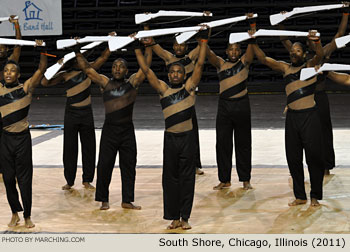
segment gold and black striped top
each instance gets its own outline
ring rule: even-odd
[[[65,78],[67,81],[66,80],[66,85],[67,89],[66,92],[67,99],[66,104],[70,106],[76,107],[80,107],[87,106],[91,104],[91,81],[84,72],[80,71],[72,70],[74,71],[69,72]]]
[[[197,57],[186,55],[185,56],[180,58],[173,55],[173,57],[168,61],[166,65],[168,69],[173,63],[178,62],[182,64],[185,68],[185,72],[187,76],[188,78],[192,72],[193,72],[195,64],[196,58]]]
[[[315,106],[314,96],[316,84],[317,76],[307,80],[303,81],[300,80],[300,73],[303,68],[306,67],[306,63],[301,66],[296,67],[291,65],[284,74],[286,84],[285,89],[287,97],[287,105],[289,109],[297,110],[309,108]]]
[[[2,119],[3,129],[8,132],[18,133],[28,129],[29,127],[28,119],[28,115],[32,97],[31,93],[27,94],[23,88],[23,83],[17,86],[12,88],[8,88],[4,85],[0,85],[0,111]]]
[[[220,86],[220,98],[225,99],[231,99],[241,97],[247,94],[247,81],[249,70],[249,66],[244,65],[240,58],[238,61],[234,63],[227,61],[222,65],[218,71],[218,75]]]
[[[104,89],[103,94],[103,98],[105,109],[105,122],[110,124],[117,125],[123,124],[125,123],[132,122],[133,109],[137,94],[137,90],[131,83],[131,79],[133,76],[130,79],[122,83],[111,79],[108,83]]]
[[[192,117],[194,108],[195,100],[195,96],[190,94],[185,88],[184,84],[181,88],[168,88],[164,94],[160,96],[160,101],[165,121],[165,127],[167,132],[178,133],[189,131],[193,129],[192,121]]]

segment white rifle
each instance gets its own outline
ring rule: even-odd
[[[237,17],[223,19],[210,22],[206,23],[198,24],[202,26],[204,26],[205,25],[211,28],[233,23],[246,20],[251,18],[255,18],[259,16],[256,14],[255,14],[251,17],[247,17],[246,15]],[[197,31],[188,31],[190,32],[186,32],[182,33],[176,37],[177,43],[180,44],[184,43],[185,42],[199,32]]]
[[[35,41],[31,41],[25,40],[14,39],[0,38],[0,44],[9,45],[13,45],[30,46],[44,46],[46,45],[44,41],[42,45],[37,45]]]
[[[47,80],[50,80],[62,67],[62,66],[70,60],[76,57],[75,53],[73,52],[64,55],[63,60],[60,65],[58,62],[51,66],[52,67],[47,68],[46,73],[45,71],[44,75]],[[103,43],[103,41],[99,42],[94,42],[87,45],[81,48],[82,50],[79,52],[83,53],[87,51],[89,49],[91,49]]]
[[[61,49],[73,46],[79,44],[95,42],[107,42],[110,38],[112,36],[85,36],[87,37],[76,39],[67,39],[57,40],[56,43],[57,49]]]
[[[135,35],[125,36],[115,36],[109,39],[108,43],[110,51],[114,51],[120,49],[138,39],[150,37],[160,36],[179,33],[191,31],[195,31],[197,32],[201,30],[206,29],[206,27],[202,26],[193,26],[191,27],[169,28],[161,29],[149,30],[145,30],[137,32]]]
[[[303,81],[308,79],[324,71],[350,71],[350,65],[342,64],[333,64],[325,63],[316,71],[317,70],[313,67],[305,68],[301,70],[300,79],[301,80]]]
[[[182,17],[201,16],[212,16],[212,13],[204,12],[198,12],[178,11],[167,11],[161,10],[156,13],[148,13],[136,14],[135,17],[135,23],[138,24],[154,19],[158,17]]]
[[[343,36],[335,39],[335,41],[337,48],[341,48],[346,46],[346,44],[350,42],[350,35],[345,35],[347,36]]]
[[[10,19],[10,17],[0,17],[0,22],[5,21],[9,21]],[[18,16],[15,16],[13,19],[17,20],[18,18]]]
[[[289,12],[285,12],[276,14],[270,15],[270,21],[271,25],[275,25],[295,15],[302,14],[319,11],[326,10],[328,10],[346,7],[348,7],[344,4],[333,4],[329,5],[323,5],[315,6],[303,7],[299,7],[293,8],[293,10]]]
[[[272,30],[260,29],[254,33],[252,38],[248,32],[232,33],[230,34],[229,41],[230,44],[237,43],[253,38],[263,36],[288,36],[303,37],[307,37],[309,34],[309,32],[292,31],[278,30]],[[315,36],[320,36],[320,33],[316,32]]]

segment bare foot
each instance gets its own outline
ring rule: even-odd
[[[204,173],[205,172],[198,167],[196,167],[196,175],[203,175]]]
[[[325,169],[324,174],[326,176],[330,175],[330,170],[329,169]]]
[[[13,213],[12,216],[11,220],[8,224],[8,227],[14,227],[19,224],[20,219],[18,215],[18,213]]]
[[[251,187],[250,181],[244,181],[243,184],[243,189],[246,190],[253,189],[252,185]]]
[[[62,190],[69,190],[73,187],[67,184],[63,186],[62,185]]]
[[[307,200],[297,199],[295,199],[295,200],[287,204],[290,206],[295,206],[303,204],[306,204],[307,202]]]
[[[182,226],[180,220],[173,220],[169,226],[167,228],[169,231],[171,229],[175,229]]]
[[[320,204],[317,199],[313,198],[311,198],[311,204],[309,204],[313,207],[317,207],[321,205]]]
[[[232,185],[231,184],[230,182],[224,183],[220,182],[218,185],[213,187],[213,190],[219,190],[223,189],[228,188]]]
[[[131,203],[122,202],[122,205],[121,203],[122,208],[129,209],[137,210],[141,210],[141,206],[137,206]]]
[[[111,207],[109,207],[109,202],[102,202],[102,204],[100,208],[100,210],[107,210]]]
[[[192,228],[188,222],[189,221],[182,220],[181,223],[181,228],[184,230],[188,230]]]
[[[83,182],[83,185],[85,189],[93,190],[96,188],[92,185],[90,184],[92,183],[87,182]]]
[[[35,224],[32,222],[30,217],[26,217],[28,218],[25,218],[25,224],[26,228],[31,228],[35,227]]]

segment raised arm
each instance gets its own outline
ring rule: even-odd
[[[307,62],[307,67],[313,67],[316,65],[320,64],[323,59],[324,55],[324,52],[322,46],[321,41],[319,37],[315,35],[318,32],[314,30],[309,32],[308,39],[313,42],[314,42],[315,46],[315,51],[316,53],[314,57]]]
[[[14,19],[15,15],[11,15],[9,21],[9,22],[14,24],[15,27],[16,39],[20,39],[22,38],[19,24],[18,19]],[[9,60],[13,60],[17,62],[18,62],[20,57],[21,51],[21,46],[17,45],[14,48],[13,53],[10,55]]]
[[[26,80],[24,83],[24,91],[27,93],[33,93],[34,89],[39,85],[41,80],[43,77],[47,67],[47,57],[45,53],[41,53],[40,58],[39,68],[37,70],[30,79]],[[42,41],[41,42],[42,44]]]
[[[260,62],[265,65],[269,67],[273,70],[278,71],[283,73],[287,70],[288,66],[288,64],[282,61],[277,61],[271,58],[266,56],[264,52],[262,51],[258,45],[259,44],[253,44],[251,45],[254,51],[254,53],[257,57]]]
[[[254,44],[257,42],[254,40],[251,41],[250,40],[247,48],[247,49],[245,53],[242,57],[242,61],[244,64],[249,66],[253,61],[254,57],[254,50],[252,46],[252,44]]]
[[[94,62],[90,64],[91,66],[94,70],[98,70],[108,59],[111,54],[111,53],[108,47],[103,51],[103,52],[100,57],[97,58]]]
[[[168,51],[164,49],[158,44],[155,43],[153,39],[153,41],[154,45],[152,46],[151,47],[153,51],[156,55],[162,59],[167,63],[169,62],[173,55]]]
[[[44,76],[42,80],[41,81],[41,85],[45,87],[48,87],[56,85],[60,83],[63,83],[65,80],[64,75],[67,73],[62,71],[62,72],[57,73],[54,77],[49,80],[45,77]]]
[[[144,81],[145,77],[146,77],[141,68],[140,68],[134,76],[130,81],[132,85],[136,88]],[[152,60],[152,48],[150,47],[146,47],[145,52],[144,58],[146,59],[146,63],[148,67],[150,67]],[[146,42],[145,45],[147,46]]]
[[[151,86],[159,93],[163,95],[166,90],[167,90],[167,86],[162,82],[158,79],[154,72],[150,69],[146,62],[145,58],[141,51],[141,49],[137,48],[135,50],[135,54],[139,65],[142,71],[147,78]]]
[[[326,57],[330,57],[330,56],[337,48],[335,43],[335,39],[344,35],[348,24],[348,20],[349,14],[344,12],[342,15],[341,23],[340,24],[337,32],[330,43],[329,43],[323,47],[324,55]],[[347,12],[349,11],[349,7],[346,8],[343,9],[347,11]],[[349,6],[349,2],[344,3],[347,4]]]
[[[99,85],[103,88],[105,88],[109,81],[109,79],[105,76],[98,73],[96,71],[87,61],[85,57],[81,54],[79,45],[73,48],[76,55],[77,62],[79,67],[93,82]]]
[[[185,86],[186,90],[190,92],[194,91],[200,80],[202,76],[202,72],[204,63],[206,56],[208,37],[203,37],[205,38],[201,39],[200,48],[198,59],[195,65],[193,72],[191,76],[186,82]]]
[[[283,45],[288,52],[290,51],[292,47],[292,43],[289,39],[288,36],[280,36],[280,40]],[[280,30],[285,30],[285,26],[284,25],[280,23],[278,26]]]
[[[333,72],[328,72],[327,78],[328,78],[335,82],[339,84],[350,86],[350,76],[349,74]]]
[[[224,64],[224,60],[220,57],[215,54],[209,47],[207,44],[206,49],[206,53],[209,63],[215,67],[215,68],[220,69],[220,67]]]

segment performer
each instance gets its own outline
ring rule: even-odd
[[[311,206],[319,206],[318,200],[322,200],[322,188],[324,169],[324,161],[322,135],[321,125],[314,98],[316,77],[306,81],[300,81],[299,78],[301,69],[305,67],[312,67],[321,62],[323,55],[323,51],[319,37],[315,36],[315,31],[310,31],[308,39],[315,43],[316,56],[306,62],[306,52],[305,48],[301,43],[297,42],[292,45],[290,52],[291,65],[282,61],[278,61],[266,56],[256,43],[253,45],[254,51],[259,61],[274,70],[283,73],[286,81],[286,85],[285,89],[287,97],[287,112],[285,130],[285,143],[288,166],[293,180],[293,190],[296,199],[288,205],[292,206],[306,204],[307,200],[304,183],[303,156],[303,149],[305,150],[306,160],[310,176],[311,190]]]
[[[63,157],[64,171],[64,176],[67,183],[61,188],[64,190],[68,190],[72,188],[76,177],[78,153],[78,133],[80,137],[82,156],[82,168],[83,172],[82,177],[82,183],[86,189],[96,189],[90,184],[93,180],[95,172],[96,147],[95,132],[93,113],[91,105],[91,80],[82,70],[77,68],[77,63],[75,59],[70,65],[68,69],[57,74],[50,80],[48,80],[44,77],[41,83],[44,86],[52,86],[63,82],[67,86],[66,95],[67,96],[64,123]],[[108,46],[97,60],[90,64],[93,69],[98,70],[107,60],[111,53]]]
[[[253,189],[250,183],[251,175],[251,114],[247,86],[247,80],[249,71],[249,67],[253,60],[254,56],[254,52],[251,44],[249,44],[245,54],[241,55],[241,47],[239,43],[228,44],[226,51],[227,61],[218,56],[211,50],[207,47],[207,56],[209,61],[217,70],[220,83],[220,93],[216,123],[216,155],[217,159],[219,184],[213,187],[214,190],[220,190],[231,186],[232,157],[233,145],[233,133],[234,131],[236,165],[239,181],[243,182],[243,190]],[[248,17],[254,15],[249,12]]]
[[[140,69],[128,79],[125,78],[128,73],[128,64],[124,59],[119,58],[114,61],[112,67],[112,79],[97,73],[95,69],[89,64],[77,48],[74,48],[79,66],[90,79],[101,87],[103,94],[103,98],[106,114],[101,137],[98,165],[97,168],[97,178],[96,195],[95,200],[102,202],[100,209],[105,210],[109,209],[109,187],[117,153],[119,150],[119,164],[121,172],[122,186],[122,202],[121,206],[124,208],[140,210],[142,208],[133,204],[134,200],[134,193],[136,170],[136,157],[137,153],[134,127],[132,119],[133,108],[139,86],[143,81],[145,76]],[[145,49],[145,53],[148,64],[151,64],[152,56],[152,51],[150,47]]]
[[[169,68],[173,63],[178,62],[185,66],[185,70],[186,76],[189,77],[193,71],[195,63],[198,58],[199,50],[199,45],[194,49],[187,54],[188,50],[188,46],[186,43],[178,44],[174,39],[173,48],[174,54],[162,48],[159,44],[153,43],[152,50],[153,48],[154,53],[164,60],[165,64]],[[203,175],[204,171],[200,168],[202,168],[200,157],[199,131],[198,126],[197,118],[195,109],[194,107],[193,116],[193,128],[196,146],[195,147],[195,159],[194,159],[196,170],[196,175]]]
[[[0,108],[3,124],[3,128],[0,147],[0,161],[3,166],[3,177],[8,201],[10,205],[12,213],[12,217],[8,227],[16,226],[20,220],[17,213],[24,210],[25,227],[30,228],[35,227],[31,219],[32,193],[32,177],[33,173],[32,156],[31,136],[29,130],[29,124],[27,118],[34,88],[40,83],[47,66],[47,57],[43,52],[41,55],[39,67],[32,77],[24,82],[24,84],[19,84],[18,79],[20,76],[20,67],[16,61],[11,60],[6,63],[4,69],[4,85],[0,87]],[[19,201],[18,194],[16,187],[16,180],[17,180],[21,195],[23,207]],[[41,45],[42,41],[36,40],[37,45]]]
[[[326,85],[326,75],[319,75],[316,82],[315,101],[317,105],[322,127],[322,131],[324,144],[325,166],[325,175],[329,175],[331,169],[335,168],[335,156],[333,144],[333,137],[332,126],[329,103],[328,97],[325,91]],[[341,22],[337,32],[330,43],[326,44],[323,48],[324,54],[324,58],[323,63],[327,63],[329,60],[331,55],[337,48],[335,43],[335,39],[344,35],[347,27],[348,21],[349,11],[349,7],[343,8],[343,12]],[[286,37],[280,37],[281,41],[285,48],[289,51],[292,46],[292,42]],[[312,41],[309,44],[309,50],[315,51],[315,45]],[[349,6],[349,2],[343,2],[347,6]]]
[[[199,54],[197,62],[194,67],[192,75],[185,82],[186,76],[185,68],[180,62],[173,63],[169,68],[168,79],[169,77],[169,84],[159,80],[152,70],[148,67],[140,50],[136,49],[135,51],[139,65],[146,76],[150,84],[160,95],[160,102],[162,107],[165,120],[164,144],[163,157],[163,166],[162,183],[163,187],[164,219],[172,221],[167,229],[174,229],[180,226],[183,230],[192,228],[188,222],[192,207],[194,194],[195,176],[194,158],[195,152],[195,143],[192,118],[195,101],[195,90],[200,80],[206,52],[206,48],[208,37],[208,30],[205,30],[200,43]]]
[[[21,51],[21,46],[15,46],[13,50],[13,52],[8,58],[8,53],[9,49],[6,45],[0,44],[0,85],[4,85],[3,76],[3,72],[4,66],[7,60],[13,60],[17,62],[19,61],[19,59]],[[14,24],[15,28],[16,39],[22,39],[18,19],[14,19],[15,15],[11,15],[9,19],[10,23]],[[1,137],[2,123],[1,116],[0,117],[0,139]],[[0,162],[0,175],[2,172],[2,166]]]

